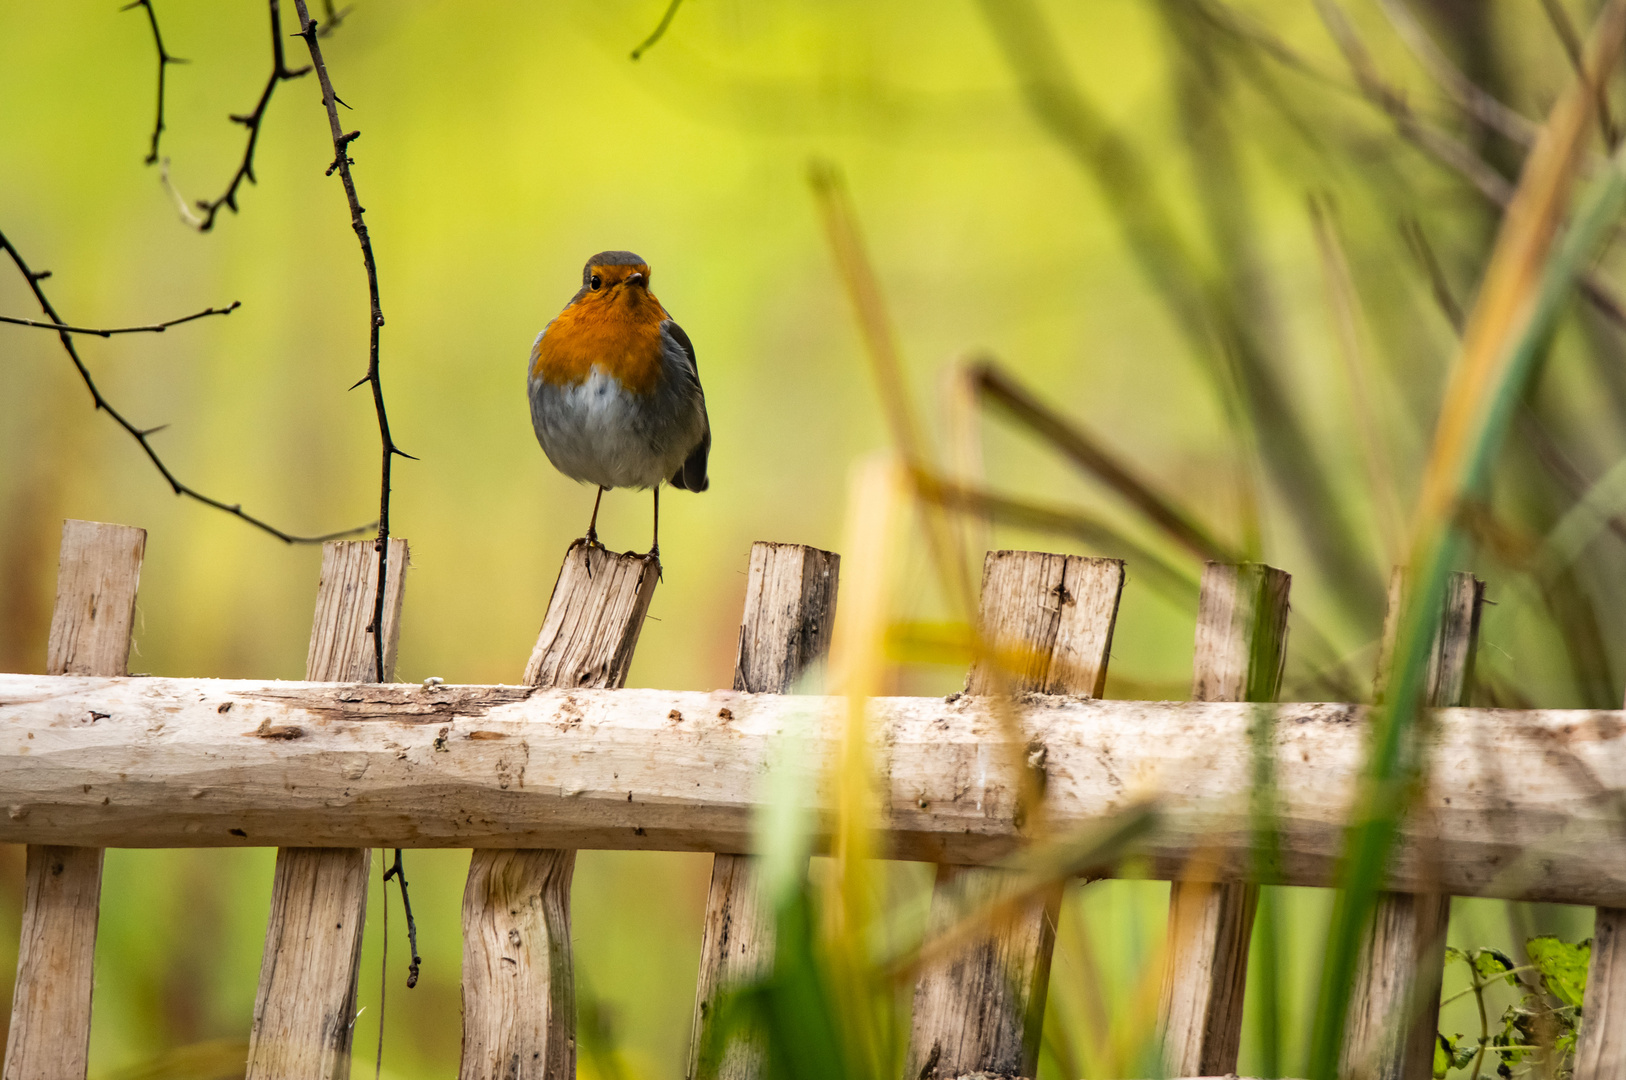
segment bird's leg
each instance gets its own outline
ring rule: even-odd
[[[594,546],[602,547],[597,538],[596,531],[596,520],[604,490],[603,486],[598,486],[595,502],[588,529],[585,537],[584,562],[591,574],[590,551]]]
[[[585,539],[587,546],[600,546],[596,532],[596,520],[604,491],[603,487],[599,485],[595,499],[594,507]]]
[[[652,547],[647,556],[654,559],[657,567],[658,580],[663,580],[659,555],[658,535],[659,513],[659,493],[660,487],[658,483],[653,490],[653,526]]]

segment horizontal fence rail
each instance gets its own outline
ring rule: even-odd
[[[105,846],[318,846],[580,848],[747,851],[765,774],[777,766],[805,772],[818,810],[835,804],[824,787],[839,737],[838,700],[723,691],[545,690],[511,686],[437,686],[0,675],[0,841]],[[1249,879],[1254,863],[1249,815],[1250,729],[1261,709],[1274,715],[1282,884],[1331,886],[1365,749],[1366,709],[1350,705],[1134,702],[1027,696],[1015,705],[1029,760],[1043,763],[1049,821],[1066,830],[1151,798],[1159,809],[1140,862],[1117,872],[1163,878]],[[1626,907],[1626,852],[1614,793],[1626,788],[1626,715],[1616,711],[1446,709],[1429,730],[1431,774],[1402,830],[1387,886],[1396,890]],[[995,863],[1020,846],[1014,784],[999,764],[1009,759],[992,699],[955,696],[872,700],[882,799],[880,820],[889,857],[974,865]]]

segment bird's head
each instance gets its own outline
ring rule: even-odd
[[[651,268],[637,255],[628,251],[606,251],[595,255],[588,260],[583,270],[582,288],[577,297],[578,302],[589,301],[598,303],[639,302],[647,295]]]

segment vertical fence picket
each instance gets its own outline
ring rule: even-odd
[[[476,849],[473,854],[463,901],[463,1031],[460,1080],[567,1080],[575,1075],[575,1006],[569,906],[575,851]],[[590,548],[577,541],[567,553],[524,677],[527,685],[556,688],[618,688],[624,684],[659,574],[655,560]]]
[[[1166,1076],[1215,1076],[1234,1072],[1239,1047],[1248,953],[1258,894],[1257,885],[1178,880],[1171,885],[1168,938],[1169,946],[1160,1010]],[[1194,661],[1193,699],[1201,701],[1271,701],[1276,697],[1285,650],[1290,574],[1261,564],[1230,565],[1209,562],[1202,577]]]
[[[1340,1074],[1383,1080],[1428,1080],[1432,1075],[1450,898],[1445,895],[1383,892],[1379,897],[1352,993]],[[1470,573],[1451,573],[1443,603],[1441,626],[1433,644],[1425,691],[1426,703],[1433,707],[1465,706],[1471,688],[1484,585]],[[1377,689],[1380,700],[1386,687],[1406,591],[1406,572],[1397,567],[1391,577],[1387,615],[1379,654]]]
[[[788,693],[803,670],[827,655],[833,626],[839,580],[839,555],[807,546],[758,542],[752,546],[733,688],[751,693]],[[706,906],[702,949],[686,1077],[692,1080],[754,1080],[763,1074],[762,1050],[756,1033],[748,1032],[731,1044],[720,1060],[702,1060],[706,1027],[719,994],[730,986],[760,974],[771,959],[774,939],[770,912],[764,908],[753,856],[716,854]]]
[[[1062,890],[1059,885],[997,932],[976,937],[952,955],[924,968],[916,985],[906,1078],[918,1080],[985,1074],[1008,1077],[1035,1077],[1056,921]],[[967,678],[968,694],[1019,692],[1099,696],[1103,688],[1124,571],[1120,561],[1018,551],[997,551],[986,555],[979,613],[981,633],[996,655],[978,660]],[[1005,879],[1000,870],[939,866],[927,935],[942,931],[962,913],[966,903],[996,894]]]
[[[1596,919],[1582,1021],[1577,1046],[1574,1080],[1615,1080],[1626,1075],[1626,909],[1596,908]]]
[[[103,853],[99,848],[29,845],[17,976],[3,1070],[4,1080],[72,1080],[86,1076]],[[48,647],[47,674],[121,676],[126,673],[132,623],[146,536],[140,528],[69,519],[63,525],[57,591]]]
[[[283,848],[278,851],[268,927],[256,999],[247,1070],[248,1080],[342,1080],[348,1073],[370,865],[370,848]],[[376,652],[369,628],[374,617],[378,562],[376,540],[325,543],[305,676],[311,681],[371,682],[376,672]],[[393,676],[408,545],[403,539],[390,539],[384,617],[384,682]]]

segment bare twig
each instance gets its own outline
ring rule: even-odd
[[[212,229],[219,211],[224,206],[237,213],[237,192],[243,181],[257,182],[253,169],[254,157],[265,114],[278,83],[306,75],[312,68],[289,69],[286,64],[280,18],[280,0],[268,0],[273,55],[271,72],[254,109],[249,114],[232,114],[229,119],[248,128],[248,136],[242,160],[223,194],[214,200],[198,200],[196,205],[203,212],[201,216],[193,214],[177,191],[176,196],[186,223],[203,233]],[[166,169],[164,180],[169,183]]]
[[[383,632],[384,600],[387,574],[391,472],[394,455],[411,457],[398,449],[392,439],[382,390],[379,361],[380,333],[384,323],[380,300],[376,262],[351,171],[352,160],[348,155],[348,145],[358,137],[360,132],[343,133],[336,108],[339,103],[320,49],[317,19],[310,18],[305,0],[294,0],[301,24],[300,36],[305,41],[322,90],[322,100],[327,113],[335,155],[329,174],[338,170],[350,210],[352,227],[360,245],[370,295],[369,358],[366,376],[354,385],[371,384],[381,444],[380,505],[377,536],[378,570],[372,627],[377,680],[384,681]]]
[[[652,33],[630,53],[630,58],[635,61],[640,59],[641,55],[656,44],[666,34],[683,0],[671,0],[661,19]]]
[[[287,533],[242,510],[240,504],[228,504],[203,494],[178,480],[152,447],[149,437],[163,427],[139,429],[113,407],[100,391],[79,355],[68,330],[59,328],[58,333],[62,345],[92,397],[96,409],[104,411],[139,444],[143,452],[175,493],[232,515],[286,543],[313,544],[350,535],[371,528],[371,524],[319,536],[300,536]],[[0,249],[8,255],[27,282],[37,301],[54,326],[66,326],[38,284],[49,275],[49,271],[33,271],[17,249],[4,234],[0,232]]]
[[[386,882],[392,877],[396,877],[399,883],[407,925],[410,957],[408,976],[406,984],[409,989],[417,984],[421,962],[416,943],[416,927],[410,904],[407,880],[405,876],[401,849],[397,848],[394,854],[394,863],[383,877]]]
[[[115,335],[145,332],[163,332],[171,327],[214,315],[227,315],[240,306],[239,300],[224,308],[211,308],[186,316],[164,322],[147,325],[105,329],[77,327],[64,324],[25,319],[0,315],[0,323],[51,330],[61,333],[71,333],[91,335],[107,338]]]
[[[165,108],[166,70],[168,65],[188,63],[187,60],[173,56],[167,52],[151,0],[134,0],[119,10],[126,11],[140,6],[146,11],[158,55],[156,120],[151,140],[149,153],[145,159],[146,164],[151,165],[159,160],[159,146],[161,134],[165,129]]]

